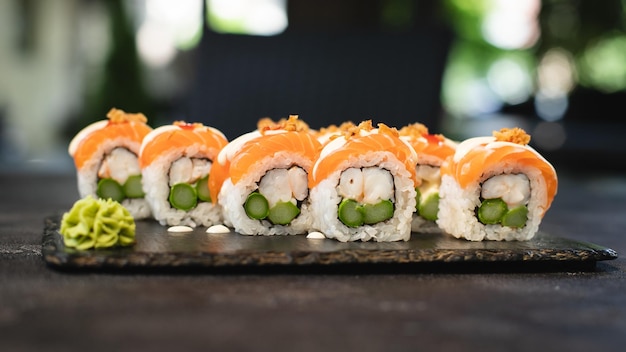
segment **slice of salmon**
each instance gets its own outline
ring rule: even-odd
[[[418,123],[413,124],[402,127],[399,131],[400,136],[411,144],[418,156],[418,162],[423,157],[427,157],[432,160],[434,158],[437,160],[438,164],[433,166],[439,166],[448,157],[454,154],[456,147],[456,143],[439,134],[430,134],[425,125]]]
[[[533,168],[540,171],[546,186],[546,201],[543,205],[544,213],[548,210],[557,192],[558,180],[554,167],[536,151],[529,146],[508,142],[496,141],[495,138],[478,137],[482,140],[475,139],[480,143],[474,145],[468,150],[457,150],[456,156],[447,158],[441,168],[441,175],[451,175],[462,188],[466,188],[475,182],[481,182],[486,172],[491,171],[499,165],[518,165]]]
[[[226,147],[222,149],[214,165],[208,181],[212,200],[216,202],[220,189],[225,181],[230,177],[233,184],[239,181],[241,177],[251,170],[261,158],[281,152],[288,151],[302,153],[313,163],[315,157],[321,146],[317,140],[315,131],[310,129],[306,123],[299,119],[297,115],[290,115],[288,119],[283,119],[276,121],[266,118],[259,119],[256,130],[244,134],[230,141]],[[286,132],[287,136],[278,136]]]
[[[158,127],[149,134],[142,145],[139,157],[140,168],[144,168],[148,166],[169,150],[183,148],[194,145],[198,147],[198,154],[213,161],[217,156],[221,149],[227,145],[228,141],[222,132],[212,127],[206,126],[200,123],[188,123],[181,121],[177,121],[170,125]]]
[[[264,158],[277,156],[281,153],[296,153],[302,155],[306,160],[310,161],[310,165],[301,165],[305,170],[308,173],[321,147],[320,142],[316,139],[315,135],[306,131],[280,131],[280,132],[269,134],[265,134],[245,143],[230,162],[229,175],[233,184],[237,184],[243,177],[254,169],[258,161]]]
[[[75,136],[70,143],[68,150],[69,154],[73,157],[76,168],[80,171],[85,164],[98,152],[105,143],[117,139],[124,139],[131,142],[127,146],[130,151],[138,155],[144,137],[150,133],[152,129],[147,123],[147,118],[142,114],[130,114],[118,109],[112,108],[107,115],[108,119],[96,122],[86,127]]]
[[[388,158],[394,158],[403,163],[415,183],[416,179],[415,171],[416,159],[416,154],[409,144],[405,143],[399,136],[396,130],[385,126],[384,128],[380,128],[369,131],[362,135],[358,134],[353,135],[346,138],[345,136],[337,137],[344,140],[343,145],[338,146],[342,141],[334,141],[326,145],[315,164],[313,171],[310,175],[309,183],[311,188],[315,187],[317,184],[339,169],[346,160],[352,160],[360,158],[368,153],[379,152],[384,152],[388,153]]]

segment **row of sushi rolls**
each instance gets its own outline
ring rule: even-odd
[[[418,122],[404,126],[373,125],[372,121],[350,122],[314,129],[296,115],[277,120],[262,118],[246,133],[229,140],[216,128],[199,123],[180,121],[154,128],[149,126],[146,116],[140,113],[129,113],[113,108],[107,113],[107,118],[84,127],[71,141],[68,150],[75,162],[79,196],[117,201],[137,220],[156,221],[169,230],[203,227],[210,231],[231,232],[235,235],[303,235],[309,238],[328,238],[343,242],[358,241],[404,241],[424,233],[435,233],[466,240],[527,241],[535,235],[557,192],[557,175],[554,167],[529,144],[530,136],[520,128],[504,128],[488,136],[475,137],[460,141],[452,140],[441,134],[431,134],[426,126]]]

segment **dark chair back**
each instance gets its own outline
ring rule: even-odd
[[[441,109],[441,83],[451,37],[446,31],[433,29],[421,31],[413,30],[403,33],[390,33],[359,31],[337,33],[331,32],[288,32],[275,36],[228,35],[206,32],[198,49],[197,70],[194,86],[189,95],[189,115],[191,119],[219,128],[230,139],[254,129],[259,118],[266,117],[277,119],[296,114],[314,129],[350,120],[356,123],[367,119],[397,127],[419,121],[436,131]]]

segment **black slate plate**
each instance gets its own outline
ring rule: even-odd
[[[42,248],[43,258],[48,265],[58,269],[108,271],[157,270],[206,270],[216,272],[249,271],[304,268],[309,271],[324,269],[334,272],[347,269],[368,273],[388,270],[433,271],[549,271],[594,270],[596,262],[618,258],[614,250],[593,244],[556,237],[540,232],[531,241],[519,242],[496,242],[492,241],[472,242],[453,238],[443,234],[430,234],[414,233],[410,241],[385,243],[367,242],[343,243],[329,239],[308,239],[304,236],[245,236],[234,233],[220,234],[206,234],[206,228],[198,228],[188,233],[168,233],[167,228],[153,221],[137,221],[136,243],[133,247],[80,251],[65,247],[58,231],[60,216],[46,217]]]

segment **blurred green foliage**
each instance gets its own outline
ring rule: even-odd
[[[79,130],[88,124],[95,121],[105,119],[108,111],[112,108],[117,108],[129,112],[140,112],[150,117],[155,108],[152,100],[147,91],[145,86],[143,66],[138,55],[135,39],[135,30],[132,25],[131,18],[123,0],[104,0],[103,4],[108,12],[111,23],[110,27],[111,45],[107,57],[100,73],[95,77],[89,77],[89,79],[95,79],[99,82],[89,82],[85,85],[86,89],[84,99],[84,112],[77,123],[71,127],[76,131],[68,131],[69,135],[73,135]]]

